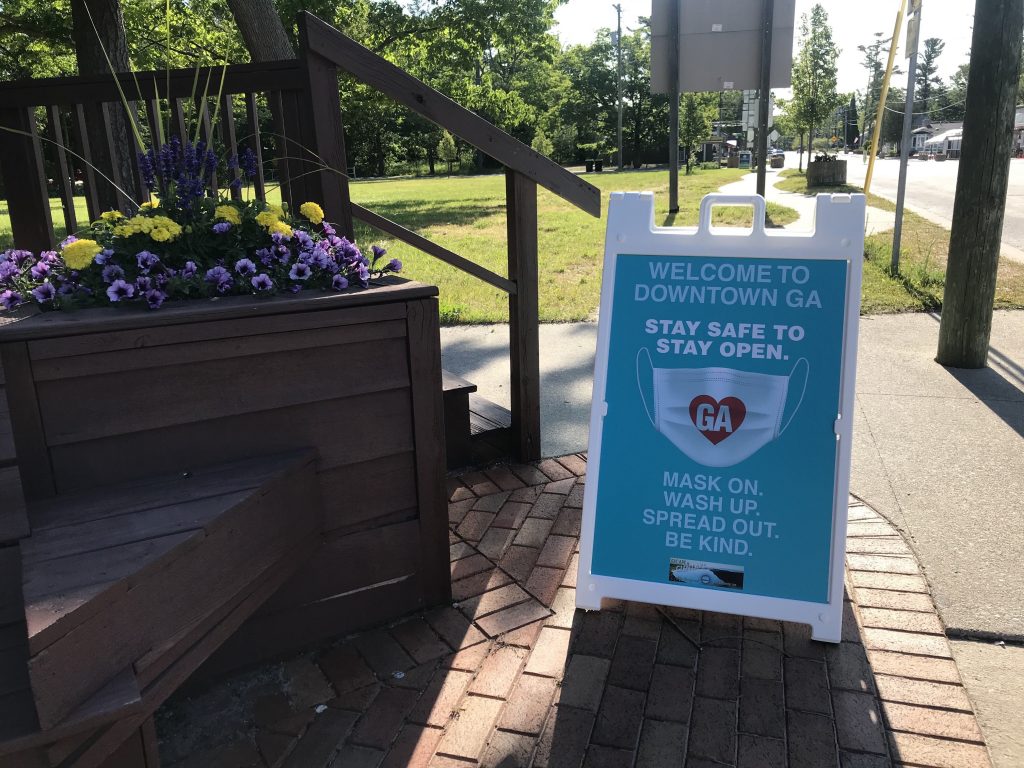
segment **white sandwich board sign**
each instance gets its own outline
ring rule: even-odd
[[[814,639],[838,643],[841,636],[844,562],[865,208],[864,195],[818,195],[813,232],[765,231],[763,197],[710,195],[702,201],[698,228],[657,228],[653,193],[613,193],[608,216],[576,605],[597,611],[606,597],[799,622],[811,625]],[[752,230],[711,229],[712,207],[726,204],[754,206]]]

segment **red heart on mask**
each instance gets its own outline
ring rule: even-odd
[[[737,398],[732,396],[724,398],[720,401],[708,395],[699,395],[692,400],[689,407],[689,412],[691,419],[701,434],[713,444],[718,444],[734,433],[741,426],[746,414],[746,408],[743,402]]]

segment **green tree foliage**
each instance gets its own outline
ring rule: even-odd
[[[711,136],[713,122],[718,112],[718,96],[714,93],[687,93],[682,96],[680,115],[680,123],[679,134],[680,145],[686,150],[686,172],[688,176],[691,172],[693,157],[699,145]]]
[[[917,63],[917,70],[915,74],[915,112],[924,112],[930,114],[937,111],[936,101],[943,95],[945,88],[942,78],[938,76],[938,66],[937,61],[944,49],[945,43],[941,39],[932,37],[924,40],[924,50],[920,53]]]
[[[535,134],[531,144],[532,149],[542,155],[547,156],[551,156],[554,150],[553,142],[546,136],[543,130],[539,128]]]
[[[805,13],[801,21],[800,50],[793,64],[792,83],[793,95],[792,102],[792,115],[798,126],[805,128],[809,137],[808,145],[812,143],[815,128],[832,119],[834,111],[841,101],[836,89],[838,49],[833,41],[827,15],[821,3],[814,5],[809,16]]]
[[[452,165],[459,160],[459,155],[456,143],[454,137],[447,131],[443,131],[437,146],[436,152],[438,159],[447,164],[449,176],[451,173]]]

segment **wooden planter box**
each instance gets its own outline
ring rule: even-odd
[[[813,161],[808,164],[806,177],[808,188],[820,186],[837,186],[847,184],[847,160],[834,160],[825,162],[819,161]]]
[[[322,543],[304,567],[278,590],[209,663],[217,671],[296,650],[450,599],[439,344],[436,288],[393,278],[373,290],[262,299],[238,297],[164,305],[163,309],[96,309],[0,319],[0,450],[12,431],[18,470],[7,464],[8,481],[20,479],[28,505],[51,497],[250,458],[304,449],[316,451],[316,477],[325,510]],[[6,433],[5,393],[13,429]]]

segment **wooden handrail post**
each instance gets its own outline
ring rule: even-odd
[[[305,156],[308,149],[316,154],[321,162],[334,171],[324,170],[306,177],[310,181],[308,187],[313,192],[324,209],[327,219],[335,223],[342,234],[354,241],[354,229],[349,192],[343,120],[341,109],[337,66],[310,48],[308,22],[311,17],[305,13],[298,13],[300,58],[306,77],[305,118],[302,135]],[[312,170],[316,165],[303,162],[300,172]]]
[[[509,294],[511,394],[513,445],[518,461],[533,461],[541,457],[540,382],[539,360],[538,241],[537,183],[514,170],[506,169],[506,195],[508,242],[508,275],[516,284],[516,294]]]
[[[38,251],[53,247],[52,222],[40,143],[37,136],[34,113],[30,107],[0,108],[0,125],[12,131],[0,131],[0,167],[3,172],[14,239],[16,248]]]

